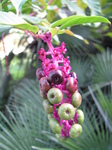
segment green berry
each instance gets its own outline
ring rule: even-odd
[[[53,105],[51,105],[49,101],[47,99],[43,101],[43,105],[44,109],[48,114],[53,113],[54,109]]]
[[[63,98],[63,95],[60,89],[56,88],[52,88],[48,91],[47,95],[48,99],[49,100],[51,104],[57,104],[61,102]]]
[[[58,140],[63,142],[68,140],[67,139],[65,136],[64,138],[60,135],[62,134],[56,134],[56,136]]]
[[[74,117],[76,108],[72,107],[74,106],[68,103],[65,103],[61,105],[58,110],[58,113],[61,119],[66,120],[74,119],[72,118]]]
[[[84,120],[84,114],[82,110],[77,110],[78,117],[77,122],[78,124],[82,124]]]
[[[49,120],[49,125],[51,129],[54,133],[60,133],[61,132],[61,128],[57,120],[53,118]]]
[[[81,105],[82,99],[81,94],[80,93],[76,91],[77,92],[73,93],[72,98],[72,102],[73,106],[77,108],[78,107]]]
[[[52,114],[48,114],[48,119],[51,120],[49,119],[53,118]]]
[[[77,137],[81,134],[82,130],[82,126],[78,124],[74,124],[74,126],[73,124],[69,132],[69,136],[72,138],[76,138]]]

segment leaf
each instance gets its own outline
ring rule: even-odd
[[[6,25],[10,26],[20,29],[24,30],[28,30],[34,33],[37,33],[38,29],[38,27],[37,26],[33,26],[25,21],[25,20],[19,17],[13,13],[0,12],[0,23],[2,26],[1,27],[0,33],[3,29],[4,28],[8,26]],[[5,27],[2,28],[3,25]]]
[[[112,54],[111,50],[107,49],[109,50],[103,52],[102,54],[98,54],[94,57],[92,57],[92,58],[94,65],[94,70],[93,77],[92,77],[94,82],[96,83],[100,83],[105,82],[103,83],[110,82],[112,81],[112,69],[111,71],[112,65]]]
[[[107,19],[103,17],[99,16],[84,16],[74,15],[72,16],[58,20],[59,21],[55,21],[55,22],[51,24],[52,29],[54,27],[60,26],[58,25],[63,25],[59,28],[62,29],[63,29],[70,26],[77,25],[85,23],[91,23],[100,22],[109,23],[110,25],[110,21]]]
[[[11,0],[12,3],[16,9],[16,11],[20,9],[22,5],[27,1],[25,0]]]
[[[14,27],[20,29],[24,30],[28,30],[36,34],[38,30],[37,31],[38,27],[34,26],[31,26],[33,25],[26,23],[28,24],[24,24],[14,25]]]
[[[79,12],[77,11],[81,12],[81,10],[77,5],[75,2],[71,2],[70,0],[62,0],[62,4],[65,5],[67,5],[68,9],[72,12]]]
[[[0,34],[1,34],[5,31],[9,30],[13,27],[8,25],[7,26],[1,25],[0,25]]]
[[[70,19],[74,19],[73,18],[78,16],[75,15],[65,18],[59,20],[54,22],[51,24],[51,28],[56,27],[63,24],[64,23],[70,20]]]
[[[62,29],[67,28],[68,27],[82,24],[89,23],[101,22],[105,23],[109,23],[110,25],[110,21],[107,19],[103,17],[99,16],[77,16],[73,18],[72,17],[72,21],[71,19],[66,22],[67,23],[63,22],[65,23],[59,28]]]
[[[37,86],[38,84],[39,83],[34,80],[24,79],[14,90],[10,96],[8,104],[7,111],[8,117],[4,116],[1,112],[0,115],[3,120],[0,124],[1,125],[0,136],[0,149],[2,149],[2,147],[1,143],[4,144],[5,142],[6,147],[10,147],[6,150],[12,150],[15,148],[11,148],[15,145],[17,150],[30,150],[32,146],[40,149],[40,147],[45,148],[53,148],[58,147],[58,144],[54,143],[56,142],[51,141],[45,136],[43,136],[42,131],[47,131],[51,132],[50,128],[48,124],[48,120],[47,115],[44,110],[42,104],[42,100],[39,94],[39,87]],[[5,123],[5,124],[3,123],[4,121]],[[8,128],[7,126],[8,124]],[[10,146],[9,144],[10,142]]]
[[[89,8],[90,8],[90,9],[92,13],[92,15],[100,15],[101,13],[101,6],[98,0],[93,0],[95,1],[90,0],[86,0]],[[103,1],[104,1],[105,0],[103,0]]]
[[[23,15],[22,18],[26,20],[28,22],[32,24],[37,24],[41,22],[43,20],[40,18],[36,17],[27,15]]]
[[[87,8],[87,4],[83,1],[85,0],[77,0],[76,4],[77,2],[77,4],[80,8],[85,10]]]
[[[38,2],[40,2],[43,7],[44,5],[45,10],[47,6],[47,5],[45,1],[46,0],[38,0]]]

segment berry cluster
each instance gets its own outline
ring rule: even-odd
[[[70,64],[69,57],[65,58],[63,54],[65,54],[66,50],[65,44],[64,42],[58,47],[54,47],[51,43],[51,33],[45,33],[42,38],[45,42],[47,42],[49,48],[47,52],[42,48],[38,51],[39,57],[39,58],[42,62],[42,68],[38,68],[36,72],[36,75],[39,81],[40,93],[41,97],[44,99],[43,104],[44,109],[48,115],[49,122],[49,126],[50,126],[52,131],[56,134],[56,137],[60,140],[65,140],[69,137],[74,138],[79,136],[82,131],[82,127],[81,125],[84,120],[84,116],[83,112],[79,109],[77,109],[81,104],[82,99],[81,95],[78,91],[78,80],[77,76],[75,72],[70,72],[71,69]]]

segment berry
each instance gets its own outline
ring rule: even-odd
[[[42,77],[44,77],[45,76],[43,72],[43,69],[42,68],[38,68],[36,71],[36,76],[39,81]]]
[[[47,99],[43,101],[43,106],[45,111],[50,114],[51,113],[53,113],[54,109],[52,105],[51,105]]]
[[[71,72],[68,74],[72,77],[74,77],[78,82],[78,78],[76,73],[75,72]]]
[[[49,120],[54,117],[53,116],[52,114],[48,114],[48,118]]]
[[[61,134],[56,134],[57,139],[60,141],[63,141],[61,142],[67,141],[67,138],[66,137],[62,137]]]
[[[68,77],[66,81],[66,85],[65,83],[66,88],[69,92],[74,93],[78,88],[78,83],[76,79],[72,77]]]
[[[39,85],[40,89],[43,93],[47,93],[51,87],[50,83],[48,81],[47,77],[42,77],[39,81]]]
[[[64,80],[64,75],[62,71],[60,70],[53,70],[49,73],[48,77],[49,81],[54,83],[55,84],[61,84]]]
[[[78,124],[74,124],[74,126],[73,124],[69,132],[69,136],[72,138],[76,138],[77,137],[81,134],[82,130],[82,126]]]
[[[53,118],[49,120],[49,126],[50,126],[52,131],[55,133],[60,133],[61,132],[61,128],[57,120]]]
[[[75,110],[77,110],[73,107],[74,106],[68,103],[65,103],[61,105],[58,110],[58,113],[61,119],[66,120],[68,120],[73,119],[73,118],[75,114]]]
[[[46,93],[45,93],[40,90],[40,95],[43,99],[47,99]]]
[[[77,108],[78,107],[81,105],[82,99],[81,94],[80,93],[76,91],[77,92],[73,93],[72,98],[72,102],[73,106]]]
[[[77,111],[78,117],[77,122],[78,124],[82,124],[84,120],[84,115],[83,111],[78,109]]]
[[[47,95],[48,99],[49,100],[51,104],[57,104],[62,101],[63,97],[63,95],[60,89],[56,88],[52,88],[48,91]]]

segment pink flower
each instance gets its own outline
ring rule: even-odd
[[[55,49],[54,50],[52,54],[51,53],[52,58],[58,60],[62,60],[63,59],[63,55],[58,51]]]
[[[56,65],[53,63],[51,64],[50,65],[50,71],[56,69]]]
[[[39,57],[39,59],[43,61],[46,59],[46,53],[44,49],[42,48],[38,51]]]
[[[64,70],[65,74],[68,74],[70,72],[71,68],[72,67],[68,64],[65,64],[63,67],[63,72]]]
[[[51,40],[51,33],[50,32],[48,33],[46,32],[44,36],[42,38],[44,42],[52,41]]]
[[[70,64],[69,56],[68,55],[65,59],[64,57],[63,64]]]
[[[67,50],[65,46],[65,43],[63,41],[61,45],[61,50],[63,54],[65,54]]]
[[[48,59],[46,59],[42,62],[42,66],[45,71],[48,71],[50,68],[50,59],[46,58]]]

